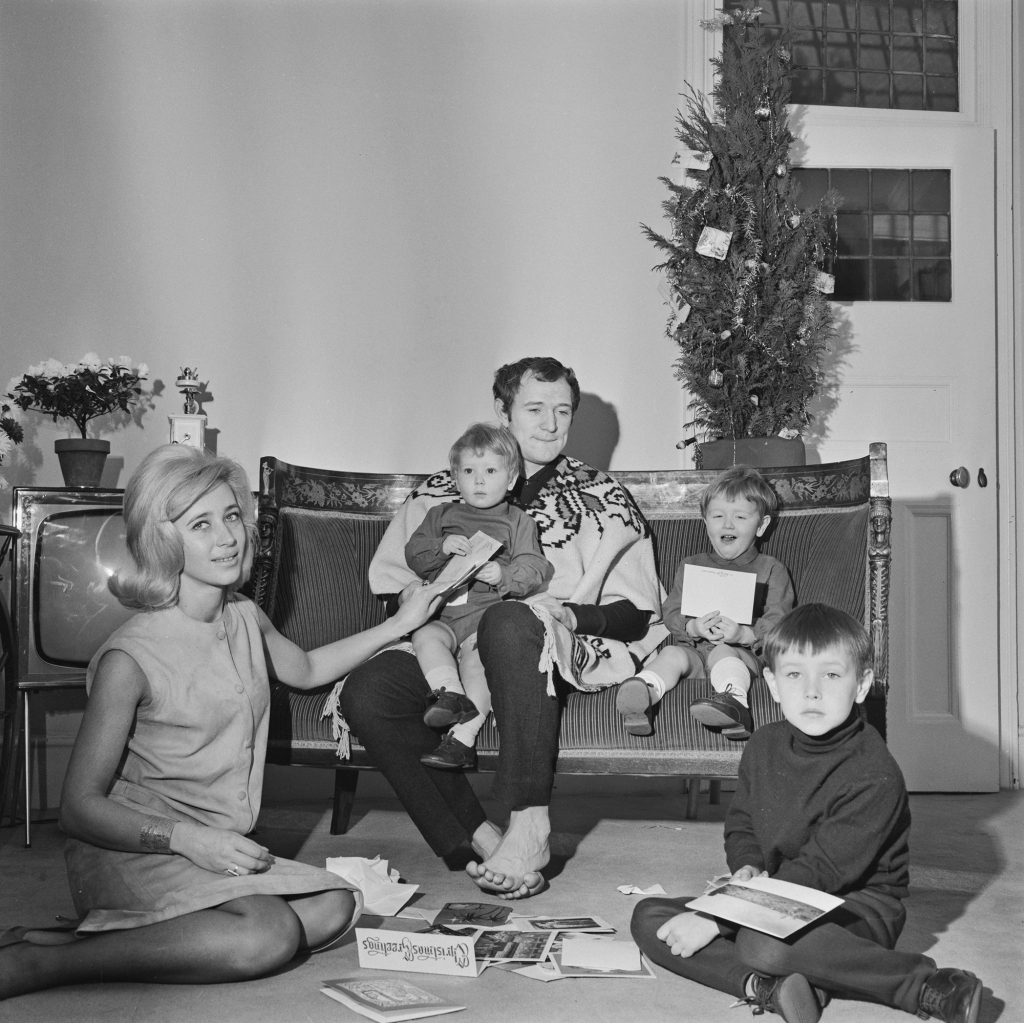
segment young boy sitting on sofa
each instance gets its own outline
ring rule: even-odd
[[[738,742],[748,739],[753,728],[748,699],[750,685],[761,674],[760,649],[767,632],[794,606],[794,592],[787,568],[779,561],[758,551],[755,541],[764,534],[777,507],[777,495],[754,468],[737,464],[718,475],[702,493],[699,508],[713,550],[689,556],[678,566],[671,591],[663,605],[663,619],[674,638],[644,670],[620,684],[615,701],[626,731],[643,736],[652,733],[649,710],[685,677],[709,677],[714,696],[696,699],[690,706],[691,715],[709,728],[720,729],[724,737]],[[684,573],[688,565],[753,573],[757,575],[752,625],[740,624],[714,610],[696,619],[681,612]]]
[[[880,736],[865,720],[859,709],[873,681],[871,640],[863,626],[846,613],[817,603],[790,611],[766,638],[764,676],[786,719],[757,729],[742,754],[736,788],[725,821],[725,852],[733,882],[766,875],[843,897],[845,903],[785,941],[686,909],[690,899],[649,898],[638,903],[630,926],[635,940],[651,959],[673,972],[746,1001],[758,1012],[776,1012],[788,1023],[817,1023],[831,995],[876,1002],[948,1023],[977,1023],[983,985],[974,974],[956,969],[937,969],[933,960],[921,954],[894,950],[907,915],[901,901],[908,893],[910,811],[903,776]]]

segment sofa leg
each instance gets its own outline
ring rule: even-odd
[[[347,768],[336,768],[335,775],[334,798],[330,831],[331,835],[345,834],[348,829],[359,777],[359,771]]]
[[[701,780],[700,776],[690,776],[686,779],[688,788],[686,816],[687,821],[697,819],[698,813]]]
[[[719,805],[721,796],[721,780],[717,779],[709,781],[709,803],[712,805]]]

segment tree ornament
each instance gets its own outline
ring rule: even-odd
[[[724,341],[729,339],[732,336],[732,332],[727,329],[722,331],[720,335],[720,339]]]
[[[789,227],[794,230],[800,226],[801,220],[801,216],[797,213],[792,213],[786,218],[786,222]]]
[[[791,54],[789,50],[781,46],[778,51],[778,56],[781,62],[788,64],[791,59]]]
[[[724,382],[724,375],[718,370],[716,369],[711,371],[708,377],[708,384],[714,388],[718,388],[722,386]]]
[[[781,163],[775,166],[775,175],[780,178],[785,178],[788,172],[788,169],[785,164]]]
[[[761,105],[756,108],[754,112],[756,120],[765,121],[769,119],[771,115],[770,107],[766,105]]]

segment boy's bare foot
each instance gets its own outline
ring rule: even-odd
[[[483,890],[494,892],[501,898],[512,899],[525,898],[538,893],[547,885],[540,871],[550,860],[549,842],[550,828],[548,809],[545,805],[512,812],[509,828],[495,850],[481,863],[470,861],[465,870]]]

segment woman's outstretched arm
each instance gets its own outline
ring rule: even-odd
[[[273,861],[268,850],[243,836],[228,830],[152,816],[130,809],[106,797],[122,755],[137,707],[147,693],[148,684],[144,673],[132,657],[120,649],[107,650],[97,666],[85,713],[67,770],[61,798],[60,826],[68,835],[104,848],[133,852],[180,853],[206,869],[223,873],[233,866],[240,873],[253,873],[267,870]]]
[[[417,581],[406,587],[402,594],[402,603],[396,614],[379,625],[322,647],[306,652],[279,633],[261,610],[260,617],[268,668],[273,678],[295,688],[307,689],[326,684],[344,676],[354,668],[385,647],[396,642],[426,622],[436,610],[446,588],[444,584],[427,584]]]

